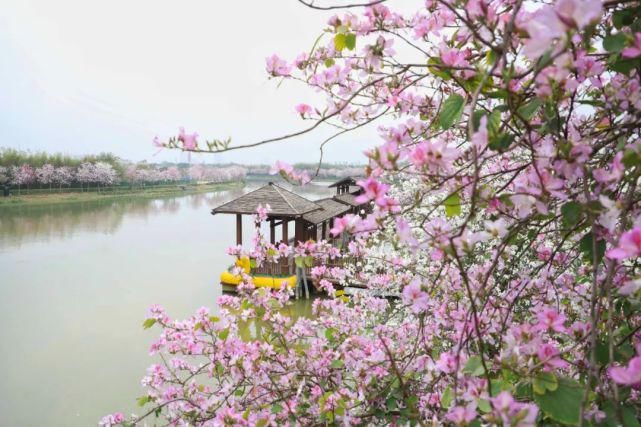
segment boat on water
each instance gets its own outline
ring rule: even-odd
[[[252,277],[253,284],[257,287],[264,287],[274,289],[278,289],[282,288],[284,282],[288,288],[294,288],[297,280],[297,275],[291,275],[269,274],[251,272],[251,263],[250,259],[246,257],[242,257],[236,261],[234,265],[230,267],[220,275],[220,282],[224,290],[231,291],[235,291],[236,287],[243,281],[241,274],[234,274],[234,268],[239,267],[248,275]]]

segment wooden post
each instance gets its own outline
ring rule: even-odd
[[[304,226],[302,220],[296,217],[295,222],[295,243],[296,245],[298,241],[305,241],[304,232]]]
[[[237,245],[242,245],[242,215],[240,214],[236,214],[236,237]]]
[[[270,219],[270,243],[273,244],[275,243],[275,230],[274,219]]]
[[[283,219],[282,222],[282,239],[285,244],[288,244],[288,224],[289,220],[287,219]]]
[[[327,227],[327,221],[323,221],[322,226],[322,240],[324,240],[326,239]]]

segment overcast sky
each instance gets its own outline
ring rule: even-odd
[[[153,0],[0,0],[0,128],[1,146],[30,150],[58,151],[76,155],[108,151],[131,160],[184,160],[187,156],[174,151],[157,154],[151,143],[152,137],[174,135],[180,125],[209,138],[231,136],[235,144],[246,143],[296,130],[307,125],[294,113],[294,106],[301,102],[313,103],[317,95],[292,81],[277,87],[277,81],[267,79],[264,58],[274,52],[292,60],[299,52],[309,49],[325,24],[330,14],[305,8],[295,0],[197,1]],[[326,133],[321,132],[289,142],[220,155],[197,156],[192,160],[214,162],[271,163],[278,159],[292,162],[318,159],[318,143]],[[376,142],[376,133],[373,129],[338,140],[329,150],[329,161],[363,162],[362,151]]]

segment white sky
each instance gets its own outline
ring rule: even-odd
[[[186,155],[173,151],[153,156],[152,137],[173,135],[181,125],[208,138],[231,136],[235,144],[246,143],[296,130],[308,125],[292,109],[300,102],[314,103],[317,94],[295,82],[286,82],[278,88],[276,80],[268,80],[264,67],[264,58],[274,52],[289,59],[310,48],[331,14],[306,8],[294,0],[184,0],[0,0],[0,146],[31,150],[59,151],[75,155],[108,151],[131,160],[184,160]],[[214,162],[272,163],[278,159],[292,162],[317,160],[317,145],[328,133],[322,131],[287,143],[279,143],[263,148],[216,155],[197,156],[192,160]],[[338,139],[329,149],[328,161],[365,162],[361,151],[377,142],[375,128]]]

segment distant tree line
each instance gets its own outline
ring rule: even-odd
[[[58,153],[52,154],[44,152],[27,152],[8,148],[0,150],[0,186],[8,185],[18,190],[38,188],[59,189],[73,187],[83,189],[99,189],[116,185],[136,187],[184,182],[201,183],[218,183],[244,180],[247,175],[269,175],[271,166],[261,165],[240,166],[235,164],[215,165],[208,164],[168,163],[151,164],[146,162],[133,163],[122,159],[111,153],[106,153],[76,157]],[[348,164],[336,165],[325,165],[319,170],[318,178],[335,178],[362,174],[363,167]],[[314,171],[317,165],[297,164],[297,168],[304,168]]]

